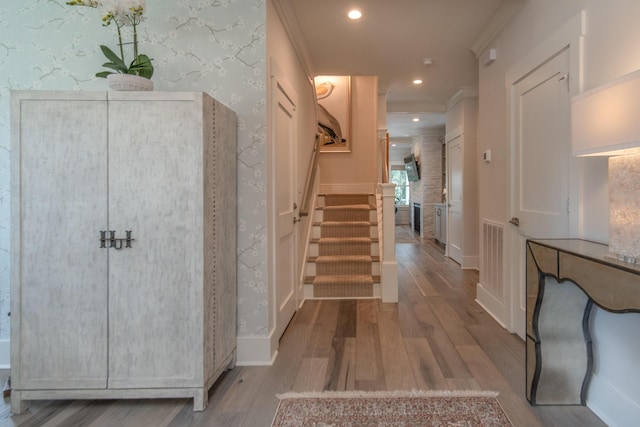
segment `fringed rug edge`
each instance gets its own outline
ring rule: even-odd
[[[293,392],[288,392],[275,395],[279,400],[299,398],[383,398],[406,397],[497,397],[500,393],[496,391],[466,390],[397,390],[395,391],[339,391]]]

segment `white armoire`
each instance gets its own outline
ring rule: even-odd
[[[12,412],[21,413],[29,400],[52,399],[151,398],[174,397],[194,398],[194,410],[205,409],[209,389],[222,372],[235,364],[236,332],[236,114],[206,94],[186,92],[68,92],[20,91],[11,93],[11,346]]]

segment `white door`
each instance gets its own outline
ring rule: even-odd
[[[463,212],[463,135],[459,133],[447,142],[447,175],[448,181],[447,190],[448,212],[447,250],[448,256],[457,262],[462,265],[463,257],[463,239],[464,233],[462,212]]]
[[[513,331],[524,338],[525,332],[526,292],[525,285],[525,244],[527,238],[541,238],[570,237],[570,221],[569,208],[571,155],[570,130],[569,52],[565,50],[512,86],[511,91],[512,120],[510,125],[512,138],[511,177],[511,198],[512,226],[517,232],[512,233],[512,262],[507,264],[512,266],[511,313]]]
[[[274,238],[275,248],[274,264],[275,268],[275,306],[276,312],[275,333],[277,338],[281,337],[296,309],[296,281],[297,271],[296,264],[297,260],[296,251],[295,229],[297,209],[296,203],[295,176],[295,148],[296,114],[294,101],[295,97],[293,91],[290,86],[279,78],[279,73],[274,74],[272,110],[273,136],[272,160],[274,183],[273,190],[273,198],[275,210]]]

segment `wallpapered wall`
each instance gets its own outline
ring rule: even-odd
[[[153,78],[156,91],[205,91],[237,112],[239,121],[237,158],[238,162],[238,333],[242,336],[263,336],[267,334],[267,302],[265,158],[265,105],[266,11],[265,0],[147,0],[146,20],[140,25],[141,51],[152,58],[156,71]],[[66,6],[64,0],[3,1],[0,11],[0,342],[9,338],[8,324],[10,277],[10,141],[9,117],[10,90],[107,90],[106,80],[93,77],[105,60],[99,49],[99,44],[105,44],[116,50],[117,39],[115,29],[102,27],[98,11],[90,8]]]

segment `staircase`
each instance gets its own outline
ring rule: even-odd
[[[309,256],[306,263],[305,286],[305,298],[368,298],[381,297],[379,248],[375,196],[370,194],[327,194],[318,196],[314,214],[312,235],[309,245]]]

